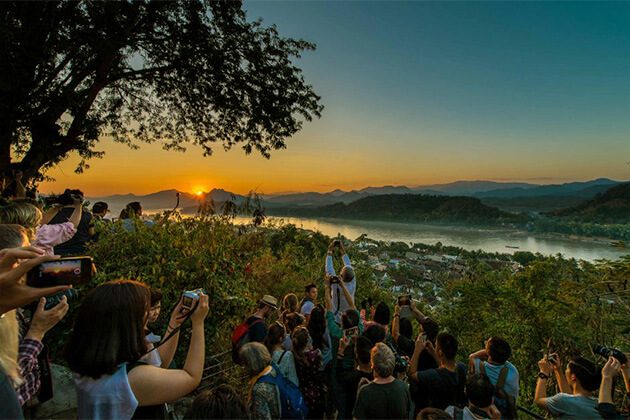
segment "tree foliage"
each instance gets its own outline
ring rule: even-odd
[[[103,156],[96,148],[99,140],[105,136],[133,147],[139,142],[160,142],[166,149],[183,150],[187,144],[200,145],[206,155],[211,154],[213,145],[220,142],[226,150],[239,144],[247,154],[255,150],[268,158],[273,150],[284,148],[286,139],[301,129],[303,122],[319,116],[322,109],[317,96],[294,62],[306,50],[315,49],[312,43],[280,36],[275,26],[264,27],[261,21],[248,21],[239,1],[129,1],[104,2],[59,0],[48,2],[4,2],[0,4],[0,49],[4,58],[0,64],[0,170],[20,169],[29,181],[41,179],[41,173],[66,158],[70,152],[78,152],[82,159],[77,171],[86,167],[87,159]],[[11,162],[12,155],[20,157],[21,161]]]

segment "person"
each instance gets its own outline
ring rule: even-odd
[[[352,413],[355,403],[359,384],[363,378],[369,381],[374,379],[372,371],[371,360],[371,351],[373,344],[369,339],[363,336],[358,336],[354,345],[354,351],[356,367],[347,368],[341,363],[336,364],[336,380],[340,387],[346,391],[345,408],[345,413]],[[343,355],[347,346],[351,340],[345,337],[339,341],[339,350],[337,354]]]
[[[493,399],[495,388],[488,378],[485,374],[473,374],[468,379],[466,383],[466,393],[468,400],[468,405],[462,408],[452,405],[446,408],[445,412],[452,416],[453,419],[471,420],[488,419],[501,420],[501,414],[493,403]]]
[[[286,378],[292,382],[297,386],[299,386],[299,380],[297,375],[294,356],[292,351],[285,350],[283,347],[283,342],[285,335],[285,328],[280,322],[276,322],[269,328],[267,336],[265,340],[265,344],[272,357],[273,362],[277,365],[280,372]]]
[[[431,407],[428,407],[421,410],[416,417],[416,420],[453,420],[453,416],[450,415],[443,410]]]
[[[94,204],[92,208],[92,214],[95,220],[98,221],[105,221],[109,222],[110,220],[109,219],[105,219],[105,217],[109,211],[108,204],[104,202],[100,201],[95,203]]]
[[[630,364],[627,360],[625,364],[623,364],[617,359],[615,357],[609,356],[608,360],[602,370],[602,381],[599,390],[597,410],[604,419],[619,420],[626,419],[618,413],[613,400],[613,381],[618,372],[621,370],[625,386],[626,393],[630,392]]]
[[[309,418],[320,419],[323,417],[325,404],[324,396],[326,392],[326,388],[322,371],[320,370],[322,366],[322,356],[320,351],[312,347],[312,340],[306,327],[301,326],[296,328],[293,334],[293,351],[299,383],[300,390],[309,409]]]
[[[333,264],[333,253],[335,249],[339,250],[344,265],[341,270],[339,276],[339,281],[331,285],[332,311],[337,322],[340,322],[343,312],[350,308],[350,302],[340,285],[342,282],[347,292],[354,302],[357,285],[354,269],[342,243],[340,240],[335,240],[329,245],[325,263],[325,271],[328,276],[332,278],[336,277],[335,270]]]
[[[248,338],[250,342],[257,342],[264,343],[267,333],[267,327],[265,322],[272,314],[278,310],[277,299],[270,295],[264,295],[262,299],[258,303],[256,312],[247,319],[246,322],[249,326],[249,333]]]
[[[313,310],[317,303],[318,290],[316,284],[312,283],[305,286],[305,293],[303,298],[300,303],[300,312],[306,319],[308,321],[312,310]]]
[[[132,233],[135,229],[136,221],[141,219],[144,225],[150,227],[156,225],[152,220],[142,219],[143,215],[143,210],[141,204],[138,202],[132,202],[127,204],[125,208],[121,211],[119,219],[122,221],[122,225],[125,230]]]
[[[423,334],[418,335],[413,356],[410,364],[409,377],[418,384],[416,392],[418,392],[414,399],[416,403],[416,411],[429,407],[444,409],[450,405],[464,406],[466,402],[465,394],[466,368],[464,364],[455,361],[458,348],[458,341],[452,334],[442,332],[438,335],[435,349],[430,342],[426,341]],[[418,366],[419,356],[425,348],[435,357],[439,364],[439,368],[419,371]]]
[[[500,337],[490,337],[486,342],[485,348],[469,355],[469,371],[486,374],[495,388],[495,404],[505,417],[512,417],[516,415],[516,407],[519,391],[519,373],[517,369],[509,360],[511,356],[511,347],[507,341]]]
[[[82,209],[79,222],[76,226],[76,232],[72,238],[54,247],[54,254],[65,256],[80,256],[85,254],[87,244],[95,233],[92,215],[88,210]],[[82,191],[66,189],[62,195],[58,197],[57,201],[60,205],[56,210],[55,214],[48,223],[52,225],[64,223],[68,221],[78,205],[83,205],[84,195]]]
[[[223,419],[247,419],[250,417],[245,403],[237,391],[233,387],[223,384],[212,390],[205,390],[196,397],[184,418],[188,420]]]
[[[161,311],[162,292],[158,289],[150,289],[150,307],[146,318],[145,327],[145,337],[147,344],[147,352],[140,360],[144,362],[158,367],[167,368],[170,366],[178,346],[180,331],[179,327],[182,307],[180,301],[176,306],[171,314],[166,330],[164,334],[165,342],[156,348],[155,346],[162,341],[162,337],[156,335],[148,328],[148,324],[155,323]]]
[[[313,348],[318,349],[322,355],[322,359],[323,369],[325,369],[332,360],[331,337],[327,325],[326,316],[325,318],[326,310],[320,305],[318,305],[313,308],[307,321],[307,325],[306,326],[313,341]]]
[[[374,380],[359,389],[355,406],[353,412],[353,417],[357,419],[389,419],[393,418],[402,419],[409,418],[411,402],[408,386],[400,380],[393,377],[395,362],[395,356],[389,347],[383,343],[377,343],[371,351],[371,365],[373,372]]]
[[[283,347],[285,350],[292,351],[292,336],[295,329],[299,326],[304,325],[305,320],[303,316],[295,311],[290,313],[285,313],[282,317],[286,333],[283,342]]]
[[[540,370],[537,380],[534,401],[537,406],[548,411],[551,415],[571,419],[581,419],[585,418],[598,419],[602,418],[597,409],[598,403],[597,399],[592,396],[593,392],[599,388],[601,381],[601,372],[594,363],[583,357],[575,357],[568,363],[565,375],[567,385],[559,384],[561,392],[547,398],[547,383],[553,370],[561,370],[559,358],[552,363],[546,356],[537,363]]]
[[[251,342],[244,345],[241,349],[239,355],[245,369],[250,378],[249,382],[250,388],[248,401],[249,411],[252,419],[279,419],[281,416],[281,407],[280,394],[277,386],[272,383],[266,382],[259,380],[264,376],[269,375],[276,377],[278,373],[271,363],[271,356],[265,346],[258,342]]]
[[[165,418],[164,403],[183,397],[196,388],[200,382],[204,366],[205,341],[204,336],[204,321],[209,309],[207,295],[202,293],[191,315],[192,331],[188,353],[182,369],[165,369],[139,361],[147,350],[144,328],[150,302],[150,290],[145,284],[131,280],[116,280],[101,284],[87,294],[77,312],[73,328],[66,344],[64,355],[70,369],[75,375],[75,387],[77,394],[77,417],[82,418],[110,418],[129,419],[136,415],[158,418]],[[184,317],[179,317],[175,322],[183,322]],[[186,311],[180,306],[179,310],[185,315]]]
[[[415,341],[412,337],[413,331],[413,327],[409,319],[400,317],[401,308],[397,303],[394,307],[394,315],[392,325],[392,338],[399,352],[403,356],[412,357],[415,347]],[[413,300],[411,300],[410,307],[412,316],[417,320],[419,324],[420,332],[425,335],[425,339],[430,342],[435,349],[437,335],[439,332],[439,326],[437,322],[420,311]],[[439,367],[435,359],[426,348],[421,352],[418,364],[418,370],[434,369]]]

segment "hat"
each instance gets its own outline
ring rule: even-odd
[[[278,302],[276,298],[270,295],[264,295],[260,302],[275,309],[278,309]]]

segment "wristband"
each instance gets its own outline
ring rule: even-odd
[[[398,317],[399,319],[400,315],[398,314],[394,314],[394,318]]]
[[[539,372],[537,376],[540,379],[545,380],[549,379],[549,375],[548,375],[543,372]]]

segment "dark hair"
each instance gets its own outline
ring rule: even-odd
[[[599,388],[602,379],[601,370],[591,361],[583,357],[578,356],[571,359],[568,366],[570,373],[574,374],[582,387],[588,391],[594,391]]]
[[[435,341],[439,333],[439,326],[437,322],[430,318],[426,318],[421,322],[422,330],[426,335],[428,340],[435,344]]]
[[[245,419],[249,418],[247,407],[242,398],[236,390],[228,385],[223,384],[212,390],[207,390],[198,395],[193,402],[184,419]]]
[[[307,347],[309,341],[310,335],[306,327],[301,326],[296,328],[292,335],[292,349],[296,364],[304,366],[309,366],[309,363],[304,353]]]
[[[153,307],[158,303],[162,301],[163,295],[160,289],[155,289],[151,288],[150,291],[150,306]]]
[[[406,318],[401,318],[399,321],[399,331],[401,335],[409,339],[412,339],[413,331],[413,326],[410,320]]]
[[[305,318],[301,314],[294,312],[289,313],[284,313],[282,317],[286,330],[291,334],[295,329],[297,327],[304,324]]]
[[[324,352],[325,348],[324,341],[324,335],[326,331],[326,326],[325,309],[320,305],[316,305],[312,310],[308,321],[307,328],[313,341],[313,347],[320,350]]]
[[[54,199],[55,202],[62,205],[67,206],[74,204],[75,197],[80,197],[83,201],[84,194],[81,190],[75,189],[66,189],[63,193]]]
[[[310,293],[310,292],[313,288],[317,288],[317,286],[313,283],[312,283],[305,286],[305,293]]]
[[[500,364],[504,364],[508,360],[511,355],[511,347],[507,341],[500,337],[491,337],[489,341],[489,355],[494,363]]]
[[[373,320],[379,324],[384,326],[388,326],[390,321],[390,310],[388,306],[383,302],[379,302],[376,307],[374,315]]]
[[[375,345],[380,342],[384,341],[386,337],[386,329],[381,325],[375,323],[371,325],[364,331],[363,336],[369,339],[373,345]]]
[[[268,350],[270,354],[273,354],[273,348],[282,342],[285,336],[285,328],[277,323],[273,323],[269,328],[266,338],[264,343]]]
[[[469,402],[475,406],[482,409],[488,407],[492,404],[495,389],[489,378],[484,374],[477,373],[470,376],[469,377],[466,384],[466,392]]]
[[[452,420],[452,417],[444,411],[440,409],[431,407],[428,407],[421,410],[417,415],[416,420]]]
[[[342,315],[341,319],[342,329],[348,329],[359,325],[360,318],[357,311],[352,309],[347,309]]]
[[[113,374],[120,364],[137,361],[147,351],[144,326],[150,300],[150,290],[145,284],[131,280],[118,280],[104,283],[89,292],[78,309],[73,326],[65,350],[65,359],[73,372],[96,379],[105,374]],[[99,328],[94,328],[97,321]]]
[[[140,202],[131,202],[126,205],[126,209],[128,212],[128,216],[132,218],[132,213],[137,216],[140,216],[142,209]]]
[[[359,336],[354,344],[355,348],[355,357],[357,361],[363,364],[369,364],[371,360],[371,351],[373,344],[370,339],[364,336]]]
[[[108,209],[108,204],[104,202],[99,201],[94,204],[92,208],[92,213],[99,213],[106,212]]]
[[[25,237],[28,237],[28,232],[23,226],[15,224],[0,224],[0,250],[2,249],[19,247],[23,246]]]
[[[437,344],[447,360],[454,360],[456,356],[458,348],[458,343],[456,338],[452,335],[444,332],[437,335]]]

